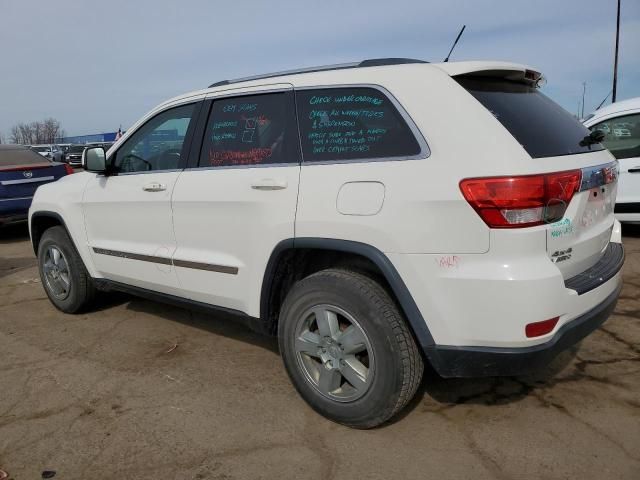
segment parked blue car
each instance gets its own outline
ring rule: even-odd
[[[34,151],[22,145],[0,145],[0,225],[25,220],[35,192],[37,187],[45,183],[53,182],[66,175],[73,173],[73,169],[67,164],[49,161]]]

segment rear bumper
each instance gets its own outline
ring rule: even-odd
[[[614,309],[622,287],[620,283],[615,290],[599,304],[590,310],[562,326],[551,339],[544,343],[528,347],[514,348],[437,346],[426,347],[425,352],[435,370],[443,377],[467,377],[510,376],[523,374],[537,369],[547,364],[558,354],[580,341],[604,323]]]
[[[565,287],[574,290],[580,295],[584,294],[598,287],[613,278],[621,269],[623,265],[625,256],[623,247],[621,243],[610,242],[600,260],[590,268],[579,274],[569,279],[565,280]]]

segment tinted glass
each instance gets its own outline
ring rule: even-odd
[[[33,150],[37,152],[48,152],[52,150],[48,147],[32,147]]]
[[[600,130],[605,133],[605,138],[602,143],[618,159],[640,157],[640,114],[633,114],[606,120],[589,128],[592,130]]]
[[[0,148],[0,167],[4,167],[18,165],[38,164],[47,163],[47,159],[30,149],[18,149]]]
[[[116,172],[124,173],[174,169],[178,168],[183,149],[185,137],[193,114],[194,105],[190,104],[165,111],[154,117],[135,132],[117,151],[114,166]]]
[[[68,150],[69,153],[82,153],[86,147],[85,145],[73,145],[75,146],[70,146]]]
[[[285,92],[226,98],[214,101],[210,113],[200,158],[200,166],[214,167],[270,164],[281,163],[299,163],[299,154],[297,128],[295,120],[295,110],[292,99],[292,94]]]
[[[390,100],[381,91],[370,88],[333,88],[305,90],[296,93],[302,147],[304,161],[321,161],[405,157],[420,154],[420,146],[407,124]]]
[[[533,86],[501,79],[485,77],[456,77],[457,82],[473,95],[482,105],[488,109],[533,158],[537,158],[582,153],[604,149],[601,144],[581,146],[580,142],[590,133],[578,120],[557,104],[541,93]]]

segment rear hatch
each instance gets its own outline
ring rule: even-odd
[[[39,185],[54,181],[68,174],[64,164],[55,162],[50,162],[32,150],[21,148],[17,149],[0,149],[0,199],[14,199],[32,197]]]
[[[550,260],[556,264],[565,279],[571,278],[596,264],[606,252],[614,222],[613,210],[617,187],[617,163],[601,144],[589,137],[590,132],[572,115],[540,92],[536,85],[541,75],[533,70],[524,69],[519,71],[502,72],[498,71],[467,73],[453,78],[480,102],[524,149],[531,158],[532,165],[527,167],[527,171],[537,173],[496,178],[491,184],[485,180],[461,184],[465,197],[473,196],[473,189],[486,196],[483,202],[471,203],[492,228],[528,228],[545,230],[547,251]],[[504,201],[499,201],[500,194],[504,194]]]

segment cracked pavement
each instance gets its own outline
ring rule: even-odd
[[[120,478],[133,479],[330,479],[335,478],[404,479],[640,479],[640,226],[623,229],[626,254],[623,291],[613,316],[598,330],[573,349],[560,355],[548,368],[526,377],[445,380],[428,371],[418,394],[407,410],[384,427],[369,431],[352,430],[327,421],[308,408],[290,384],[280,360],[275,340],[256,335],[230,318],[209,316],[114,293],[103,299],[96,311],[76,316],[62,315],[48,302],[39,280],[25,226],[0,228],[0,465],[14,480],[39,479],[43,470],[56,470],[56,479]]]

